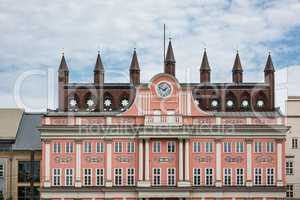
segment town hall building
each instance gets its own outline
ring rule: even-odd
[[[69,68],[63,54],[58,72],[59,106],[57,110],[47,112],[42,118],[42,124],[40,128],[42,144],[41,179],[41,199],[61,200],[148,199],[193,199],[197,200],[230,199],[240,200],[253,199],[268,200],[285,198],[285,135],[288,130],[284,117],[274,105],[274,68],[271,55],[268,56],[264,71],[264,82],[250,83],[243,82],[243,70],[238,52],[232,68],[232,83],[212,83],[211,78],[211,71],[206,50],[203,55],[199,75],[200,81],[196,80],[192,83],[180,83],[176,77],[176,62],[171,42],[169,40],[163,72],[149,78],[149,83],[140,83],[140,68],[136,50],[134,50],[129,70],[130,83],[106,83],[104,76],[105,68],[98,52],[94,73],[94,83],[69,83]]]

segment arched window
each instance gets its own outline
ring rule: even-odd
[[[92,112],[90,111],[95,111],[96,105],[96,100],[95,96],[90,93],[92,92],[88,92],[85,96],[84,98],[85,102],[85,107],[86,111]]]
[[[263,91],[259,91],[255,96],[255,102],[254,100],[255,106],[254,104],[255,109],[259,111],[261,110],[265,110],[267,106],[267,98],[264,92]]]
[[[71,95],[70,95],[68,99],[68,103],[69,111],[78,111],[80,107],[80,100],[79,96],[75,93]]]
[[[237,105],[237,99],[234,93],[230,91],[226,94],[225,107],[227,111],[232,111],[236,109]]]
[[[119,99],[120,109],[122,111],[123,111],[127,110],[130,104],[129,95],[127,93],[123,93],[120,97]]]
[[[112,111],[113,107],[113,98],[111,94],[107,92],[104,94],[103,103],[104,112],[105,111]]]
[[[240,110],[242,111],[246,111],[250,110],[251,104],[251,100],[250,95],[249,93],[245,91],[245,93],[244,91],[240,97]]]

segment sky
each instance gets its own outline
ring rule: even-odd
[[[116,0],[105,1],[93,0],[84,1],[80,0],[54,0],[50,1],[28,0],[24,1],[12,0],[0,0],[0,107],[21,107],[29,111],[42,111],[48,108],[57,108],[57,71],[63,50],[70,70],[70,82],[91,82],[97,53],[100,51],[105,70],[105,82],[129,82],[129,76],[128,72],[133,50],[137,49],[141,72],[141,82],[148,82],[154,75],[163,71],[163,24],[166,24],[166,37],[171,38],[176,61],[176,77],[182,82],[199,82],[199,68],[204,47],[207,50],[213,82],[231,82],[231,71],[237,49],[242,61],[245,82],[254,82],[263,81],[263,69],[270,50],[276,70],[276,84],[277,106],[283,106],[285,95],[300,95],[297,85],[300,74],[300,1],[296,0],[198,0],[161,0],[157,1],[149,0],[132,0],[128,1]]]

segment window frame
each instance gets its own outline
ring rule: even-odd
[[[123,169],[121,168],[114,168],[114,185],[117,186],[122,186],[123,184]]]
[[[223,153],[232,153],[232,142],[223,142]]]
[[[202,182],[201,179],[201,168],[193,168],[193,185],[196,186],[200,186]],[[196,172],[198,173],[195,173]]]
[[[96,181],[96,186],[104,186],[105,182],[104,169],[105,168],[97,168],[95,169]]]
[[[239,186],[244,186],[245,182],[245,172],[244,168],[236,168],[236,185]],[[239,172],[241,171],[242,173]]]
[[[208,186],[212,186],[214,183],[214,172],[213,168],[205,168],[205,185]],[[212,172],[210,173],[207,172]],[[208,183],[209,180],[209,185]]]
[[[5,172],[4,165],[2,162],[0,165],[0,178],[4,178],[5,176]]]
[[[152,171],[152,182],[153,186],[161,186],[161,168],[153,168]],[[157,173],[154,172],[156,171]]]
[[[53,168],[52,179],[52,185],[55,186],[61,186],[61,168]]]
[[[159,141],[153,141],[152,146],[152,153],[161,153],[161,142]]]
[[[69,154],[74,152],[74,147],[73,142],[66,142],[65,145],[65,153]]]
[[[167,153],[176,153],[176,142],[174,141],[168,141],[167,144]]]
[[[92,142],[84,142],[84,153],[92,153]]]
[[[167,168],[167,185],[170,186],[176,186],[176,168],[172,167],[171,168]],[[171,172],[173,173],[168,173]]]
[[[127,183],[126,181],[127,185],[128,186],[135,186],[135,168],[127,168],[126,173],[127,171]]]
[[[292,160],[286,160],[286,174],[287,176],[291,176],[294,175],[294,161]]]
[[[122,153],[123,149],[122,145],[123,146],[122,144],[124,143],[120,141],[115,141],[114,144],[114,153]]]
[[[127,153],[135,153],[135,142],[129,141],[131,142],[127,142]]]
[[[205,153],[213,153],[213,142],[205,142]]]
[[[65,186],[73,186],[74,178],[73,179],[74,175],[73,177],[74,173],[72,172],[74,172],[73,168],[66,168],[65,171]]]
[[[193,153],[200,153],[201,151],[201,142],[199,141],[194,141],[193,144]]]
[[[105,146],[103,142],[97,142],[96,145],[96,153],[104,153],[105,149],[105,147],[103,146]]]
[[[232,173],[233,175],[232,170],[231,168],[224,168],[223,171],[223,182],[224,186],[232,186]]]
[[[235,152],[238,153],[244,153],[245,147],[245,146],[244,142],[240,141],[239,141],[235,143]]]
[[[254,178],[254,185],[257,186],[261,186],[263,183],[263,169],[261,168],[254,168],[254,174],[253,172]],[[260,173],[257,173],[258,172]]]
[[[266,185],[269,186],[274,186],[275,184],[275,169],[273,168],[266,168]],[[269,173],[269,172],[270,169],[270,172],[273,172],[271,173]],[[271,183],[268,181],[272,181]]]
[[[83,185],[86,186],[91,186],[93,185],[92,178],[92,169],[90,168],[84,168],[83,171],[84,175],[83,173]],[[87,173],[88,172],[90,173]]]

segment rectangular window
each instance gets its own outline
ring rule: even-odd
[[[198,153],[201,152],[201,143],[199,142],[193,142],[193,151],[194,153]]]
[[[135,169],[133,168],[128,168],[127,171],[127,185],[130,186],[134,186],[135,184]]]
[[[224,153],[230,153],[231,151],[231,143],[229,142],[225,142],[223,143],[224,147]]]
[[[61,144],[59,143],[54,143],[53,146],[53,152],[56,153],[61,153]]]
[[[213,143],[211,142],[206,142],[205,145],[205,152],[208,153],[212,153],[213,151]]]
[[[255,142],[254,152],[257,153],[261,153],[262,151],[262,143],[260,142]]]
[[[29,183],[32,177],[31,174],[31,168],[32,164],[31,161],[18,161],[18,182],[21,183]],[[39,182],[40,180],[40,161],[34,161],[34,174],[33,176],[34,182]]]
[[[155,186],[159,186],[161,183],[161,169],[159,168],[153,168],[153,185]]]
[[[153,144],[153,153],[160,153],[161,151],[161,146],[159,141],[154,141]]]
[[[267,168],[266,173],[267,171],[267,185],[274,185],[274,169],[272,168]]]
[[[4,165],[2,164],[0,164],[0,178],[4,177]]]
[[[260,168],[255,168],[254,171],[254,184],[257,185],[262,185],[262,169]]]
[[[293,161],[289,161],[291,160],[287,161],[286,162],[286,175],[293,175],[294,173],[294,165]]]
[[[237,169],[236,170],[236,184],[240,186],[244,185],[244,169],[243,168],[239,168]]]
[[[85,142],[84,145],[84,153],[91,153],[92,151],[92,144],[89,142]]]
[[[96,153],[104,153],[104,143],[102,143],[98,142],[97,144],[96,142]]]
[[[60,186],[61,182],[61,169],[56,168],[54,169],[53,170],[53,185],[56,186]]]
[[[294,189],[293,185],[289,184],[287,184],[286,187],[286,197],[289,198],[293,198],[294,196]]]
[[[96,169],[96,185],[99,186],[104,186],[104,169],[102,168],[100,169]]]
[[[205,183],[208,187],[209,186],[213,185],[213,169],[212,168],[209,168],[205,169]]]
[[[28,186],[20,186],[17,188],[18,192],[18,200],[30,200],[31,198],[31,188]],[[33,200],[38,200],[42,199],[40,197],[39,187],[34,187],[33,190]]]
[[[73,169],[65,169],[65,185],[68,186],[72,186],[73,184]]]
[[[232,179],[232,170],[229,168],[225,168],[224,171],[224,185],[226,186],[230,186],[232,182],[231,179],[232,181],[231,177]]]
[[[114,150],[115,148],[115,153],[121,153],[122,151],[122,142],[116,142],[114,143],[115,147]]]
[[[89,186],[92,185],[92,169],[84,169],[84,184],[85,186]]]
[[[272,142],[267,142],[266,145],[266,149],[267,153],[273,153],[274,151],[274,143]]]
[[[298,139],[296,138],[292,138],[292,149],[298,149]]]
[[[128,142],[127,145],[127,152],[130,153],[134,153],[135,149],[135,143],[133,142]]]
[[[69,142],[68,141],[65,145],[65,152],[68,153],[73,153],[73,143]]]
[[[201,169],[199,168],[194,168],[193,171],[193,185],[196,186],[200,186],[201,184]]]
[[[243,153],[244,151],[244,143],[242,142],[236,142],[236,153]]]
[[[115,177],[114,181],[116,186],[121,186],[122,184],[122,169],[120,168],[115,168],[114,171],[114,177]]]
[[[167,169],[168,181],[168,186],[175,186],[176,184],[176,177],[175,168],[169,168]]]
[[[168,153],[175,153],[176,144],[175,141],[169,141],[167,145],[167,147],[168,149],[167,148]]]

